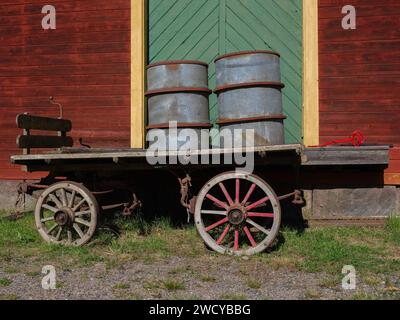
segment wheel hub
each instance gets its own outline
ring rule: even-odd
[[[229,223],[230,223],[233,225],[239,225],[244,222],[244,221],[246,218],[246,211],[242,208],[236,207],[229,210],[227,215]]]
[[[72,225],[72,224],[74,220],[74,214],[72,210],[69,208],[65,207],[56,212],[54,217],[55,221],[59,226]]]

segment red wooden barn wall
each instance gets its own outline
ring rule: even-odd
[[[21,172],[20,166],[10,166],[9,159],[10,155],[22,152],[15,147],[15,140],[20,131],[16,129],[15,118],[18,113],[27,112],[39,115],[58,116],[57,107],[49,104],[48,99],[51,95],[64,106],[64,118],[72,119],[73,125],[72,135],[77,145],[79,136],[92,147],[111,146],[129,146],[130,130],[130,0],[89,0],[71,1],[53,0],[49,1],[31,0],[2,0],[0,6],[0,168],[0,179],[19,179],[32,176]],[[41,24],[42,16],[42,7],[48,3],[56,7],[56,30],[43,30]]]
[[[390,166],[385,175],[386,182],[400,184],[400,0],[371,1],[363,0],[319,0],[320,99],[320,136],[321,142],[326,142],[336,138],[348,137],[356,129],[361,130],[367,138],[367,143],[384,143],[398,145],[391,154],[391,161]],[[357,30],[342,30],[341,21],[344,16],[341,12],[343,6],[352,4],[356,8],[357,18]]]

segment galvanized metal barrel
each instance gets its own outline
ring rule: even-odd
[[[218,105],[220,129],[232,130],[239,129],[254,129],[254,142],[255,146],[275,144],[284,144],[284,130],[283,121],[286,117],[283,115],[282,100],[282,95],[281,91],[284,86],[281,82],[280,69],[280,57],[278,53],[267,51],[244,51],[242,52],[232,53],[218,57],[215,61],[216,65],[217,85],[215,92],[218,96]]]
[[[179,61],[167,61],[154,63],[147,66],[147,89],[146,96],[148,99],[148,124],[147,129],[152,130],[159,130],[165,133],[167,140],[167,148],[172,149],[179,148],[184,144],[188,145],[188,141],[174,142],[174,138],[170,136],[169,129],[169,122],[176,121],[179,135],[182,130],[191,128],[197,132],[200,139],[200,131],[211,128],[209,117],[209,106],[208,99],[211,92],[208,88],[208,65],[200,61],[189,61],[181,60]],[[195,142],[189,147],[192,149],[197,149],[201,146]]]

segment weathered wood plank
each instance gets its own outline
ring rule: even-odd
[[[17,146],[20,148],[59,148],[65,146],[73,146],[73,140],[71,137],[55,136],[47,136],[29,135],[17,136]]]
[[[72,122],[69,120],[52,118],[48,117],[34,116],[27,114],[20,114],[16,116],[16,121],[18,128],[30,130],[58,131],[67,132],[71,131],[72,127]]]
[[[75,151],[80,151],[77,153],[52,153],[23,155],[15,155],[11,157],[12,162],[18,164],[25,164],[30,161],[53,160],[69,159],[73,160],[94,159],[103,159],[107,158],[111,159],[116,158],[146,158],[147,152],[145,149],[110,149],[111,152],[106,152],[107,149],[90,149],[84,148],[80,149],[76,148]],[[301,144],[292,144],[290,145],[281,145],[245,148],[235,148],[194,150],[189,154],[194,155],[209,155],[246,152],[257,153],[271,153],[290,152],[300,156],[304,150]],[[157,156],[172,156],[187,155],[187,151],[160,151]]]
[[[383,146],[381,147],[363,147],[359,148],[349,147],[316,148],[307,148],[305,151],[306,161],[302,164],[306,166],[337,165],[387,165],[389,162],[389,146]]]

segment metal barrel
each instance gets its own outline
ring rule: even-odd
[[[277,144],[284,144],[284,130],[283,121],[286,117],[283,115],[282,98],[281,90],[285,87],[281,82],[280,69],[280,54],[269,51],[244,51],[242,52],[232,53],[218,57],[215,61],[216,65],[217,83],[217,87],[214,92],[218,95],[218,106],[219,118],[218,122],[221,130],[229,130],[233,133],[235,129],[254,129],[254,146]],[[244,138],[242,145],[245,144]]]
[[[146,96],[148,100],[148,124],[147,129],[165,133],[166,138],[167,148],[172,149],[180,148],[183,144],[188,145],[188,141],[180,141],[176,144],[174,139],[169,132],[169,122],[176,121],[178,130],[178,134],[187,131],[191,128],[199,134],[201,130],[209,129],[211,127],[209,117],[209,103],[208,98],[212,91],[208,89],[208,66],[205,62],[182,60],[180,61],[170,61],[158,62],[147,66],[147,89]],[[198,143],[194,142],[190,146],[191,149],[196,149],[200,147],[200,134],[199,136]]]
[[[153,63],[147,66],[147,90],[152,90],[183,87],[196,88],[208,88],[208,64],[200,61],[188,60],[176,60],[174,61],[164,61]]]

